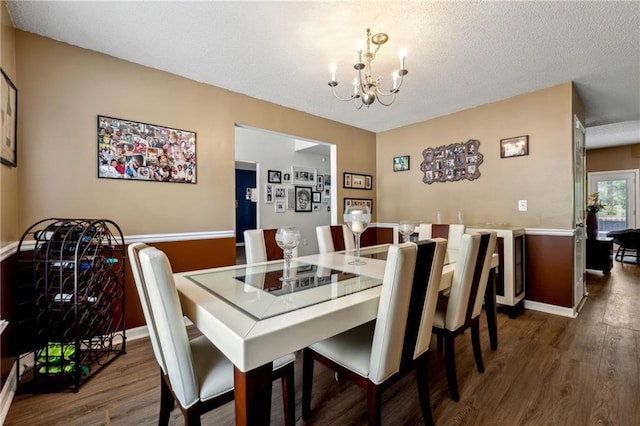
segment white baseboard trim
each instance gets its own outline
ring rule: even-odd
[[[16,369],[16,364],[15,361],[6,381],[0,392],[0,425],[3,425],[9,410],[10,406],[15,395],[17,376]]]
[[[524,302],[524,308],[528,309],[548,313],[562,316],[572,318],[576,318],[577,314],[575,313],[573,308],[569,308],[538,302],[526,300]]]

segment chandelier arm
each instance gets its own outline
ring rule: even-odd
[[[360,110],[364,105],[364,104],[359,96],[358,98],[354,98],[354,107],[358,110]],[[358,102],[358,99],[360,99],[360,102]]]
[[[391,94],[393,96],[390,101],[391,102],[387,103],[383,102],[379,96],[377,97],[376,98],[380,104],[381,104],[384,106],[389,106],[394,103],[395,99],[396,92]]]
[[[400,76],[399,81],[396,88],[388,92],[384,92],[380,90],[379,86],[376,86],[376,93],[382,96],[390,96],[394,95],[399,92],[403,82],[403,76]]]
[[[360,97],[360,95],[354,96],[355,95],[351,95],[351,97],[347,98],[343,98],[337,95],[334,87],[331,88],[333,89],[331,89],[334,96],[335,97],[339,100],[342,101],[350,101],[356,99]]]

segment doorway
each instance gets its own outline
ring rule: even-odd
[[[250,229],[257,229],[257,209],[255,197],[256,179],[256,164],[245,162],[236,162],[235,177],[235,190],[236,208],[235,212],[236,224],[236,245],[244,245],[244,231]]]

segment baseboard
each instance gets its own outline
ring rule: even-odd
[[[528,300],[524,300],[524,308],[528,309],[548,313],[571,318],[576,318],[577,314],[575,313],[573,308],[569,308],[538,302]]]
[[[0,392],[0,425],[3,425],[14,397],[16,388],[17,380],[17,371],[16,364],[15,361],[5,383]]]

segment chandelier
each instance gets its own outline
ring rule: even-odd
[[[356,108],[360,110],[364,104],[368,107],[376,101],[385,106],[389,106],[395,101],[395,97],[399,90],[403,82],[403,78],[408,72],[405,68],[405,61],[406,53],[404,49],[400,51],[399,55],[400,59],[400,69],[393,72],[393,85],[389,92],[382,90],[381,85],[382,76],[375,79],[372,76],[372,63],[380,47],[388,41],[388,35],[384,33],[379,33],[372,35],[368,27],[367,31],[366,51],[363,52],[362,46],[357,47],[358,62],[353,66],[356,71],[356,75],[353,81],[353,94],[348,98],[343,98],[337,95],[335,89],[338,84],[336,80],[336,63],[330,64],[331,79],[328,83],[335,97],[342,101],[349,101],[353,100]]]

